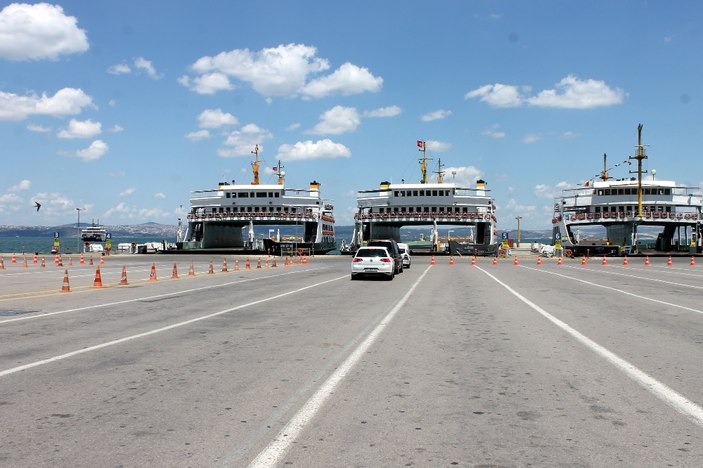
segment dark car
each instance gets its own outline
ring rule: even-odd
[[[397,242],[392,239],[387,240],[373,240],[368,242],[367,246],[371,247],[372,246],[385,247],[388,251],[395,261],[395,273],[398,274],[403,272],[403,260]]]

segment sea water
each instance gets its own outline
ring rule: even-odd
[[[36,253],[50,255],[54,244],[54,237],[38,236],[39,237],[30,236],[19,236],[17,237],[0,237],[0,253],[6,254],[10,254],[14,253],[19,254],[25,253],[30,254]],[[64,254],[76,253],[82,250],[82,242],[80,245],[76,237],[71,238],[69,237],[60,239],[59,251]],[[151,242],[161,242],[161,239],[143,238],[111,238],[113,252],[116,251],[119,243],[130,243],[134,241],[138,243]],[[169,239],[168,242],[174,242]]]

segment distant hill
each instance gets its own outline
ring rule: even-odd
[[[131,225],[105,225],[106,230],[115,238],[122,238],[131,237],[140,238],[145,237],[163,239],[175,239],[177,229],[177,225],[167,225],[149,222],[141,224]],[[54,233],[58,232],[62,238],[76,237],[77,233],[77,228],[75,224],[51,226],[20,226],[0,225],[0,237],[53,237]],[[91,225],[88,223],[81,223],[80,229]]]

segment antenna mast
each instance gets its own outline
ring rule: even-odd
[[[442,170],[443,166],[443,164],[441,163],[441,159],[442,158],[438,159],[438,170],[434,173],[437,174],[437,183],[442,185],[443,181],[444,171]]]
[[[255,147],[254,151],[250,152],[255,155],[255,161],[251,163],[254,180],[252,181],[252,185],[259,185],[259,161],[258,157],[259,151],[258,143]]]
[[[426,142],[422,140],[418,140],[417,143],[419,150],[423,153],[423,157],[419,161],[421,169],[422,176],[420,184],[427,184],[427,161],[431,161],[433,158],[427,158],[426,153]]]
[[[637,159],[638,193],[638,207],[637,218],[641,221],[643,217],[642,208],[643,201],[642,178],[642,174],[647,172],[642,170],[642,161],[647,158],[642,141],[642,134],[643,124],[638,124],[638,141],[636,155],[628,158],[629,159]],[[633,174],[633,171],[629,172]]]

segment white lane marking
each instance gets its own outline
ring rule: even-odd
[[[96,304],[82,307],[46,313],[0,320],[0,325],[11,322],[36,319],[55,315],[100,308],[109,307],[111,306],[156,299],[188,293],[218,288],[248,282],[261,280],[304,272],[309,270],[300,270],[290,272],[239,280],[220,284],[212,285],[189,289],[168,293],[118,301],[100,304]]]
[[[141,338],[188,325],[197,322],[205,320],[256,305],[278,299],[348,277],[349,274],[324,281],[283,293],[216,312],[145,332],[113,340],[96,345],[84,348],[31,363],[0,371],[0,378],[15,373],[75,356]]]
[[[621,273],[611,271],[603,270],[599,270],[598,273],[602,273],[619,276],[624,276],[630,278],[662,283],[691,288],[698,289],[703,289],[703,286],[692,285],[683,283],[678,283],[670,281],[660,279],[656,278],[636,276],[631,274]],[[567,266],[565,267],[573,270],[577,270],[581,268],[571,266]],[[689,276],[695,276],[696,278],[700,278],[700,275],[695,275],[683,274]],[[617,266],[613,268],[627,269],[624,267]],[[661,272],[668,271],[675,271],[673,270],[666,270],[660,269]],[[585,271],[594,271],[598,271],[594,269],[588,269]],[[533,270],[535,269],[531,267],[526,267]]]
[[[487,275],[527,305],[577,340],[620,370],[645,389],[677,411],[687,417],[698,426],[703,427],[703,408],[699,406],[663,383],[657,380],[627,361],[597,343],[562,321],[550,314],[540,307],[479,266],[478,269]]]
[[[249,465],[250,468],[258,468],[275,466],[281,459],[303,430],[334,392],[336,387],[346,376],[373,344],[403,306],[432,267],[428,266],[425,270],[396,305],[392,309],[347,358],[310,398],[284,427],[267,447],[263,449]]]
[[[628,291],[600,284],[550,271],[529,267],[522,267],[527,269],[557,276],[590,285],[591,286],[602,288],[640,299],[675,308],[677,308],[696,313],[703,314],[703,311],[696,309],[668,302],[632,293]],[[673,283],[669,283],[680,286],[689,286],[683,284]]]

